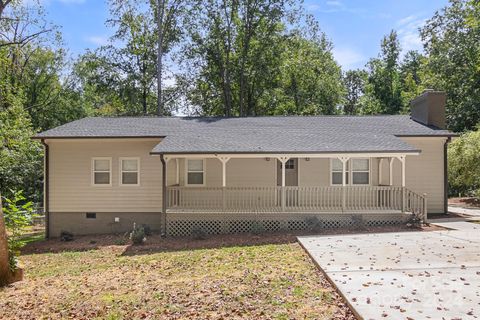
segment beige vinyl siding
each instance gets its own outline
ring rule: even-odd
[[[226,165],[226,180],[227,186],[234,187],[261,186],[276,186],[276,174],[275,159],[270,159],[270,161],[266,161],[265,158],[247,159],[230,159]],[[205,187],[222,187],[222,164],[219,159],[211,158],[207,158],[205,168]],[[168,185],[172,185],[175,183],[176,167],[176,161],[173,159],[168,162],[167,171]],[[185,159],[179,159],[180,186],[186,186],[186,180]]]
[[[161,182],[162,181],[160,156],[152,156],[148,153],[158,143],[160,139],[103,139],[99,140],[85,139],[73,139],[69,140],[51,140],[47,141],[50,147],[50,212],[161,212],[162,201]],[[120,178],[119,157],[140,157],[140,186],[120,186]],[[92,161],[93,157],[112,157],[111,186],[98,186],[92,185]]]
[[[444,148],[445,138],[429,137],[402,137],[402,140],[421,150],[421,154],[417,156],[406,156],[406,187],[417,193],[421,194],[426,193],[428,201],[428,213],[444,213]],[[394,179],[395,185],[401,185],[401,167],[400,163],[397,159],[394,163]]]

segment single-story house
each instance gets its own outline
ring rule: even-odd
[[[372,225],[400,223],[413,216],[426,220],[428,213],[445,213],[447,204],[446,146],[454,134],[445,129],[445,93],[428,90],[413,101],[411,115],[349,116],[278,116],[226,118],[222,117],[91,117],[71,122],[35,135],[45,147],[45,209],[47,216],[47,235],[54,237],[65,231],[80,234],[125,232],[135,223],[144,224],[169,235],[186,235],[194,232],[219,233],[257,231],[297,230],[313,227],[347,227],[357,223]]]

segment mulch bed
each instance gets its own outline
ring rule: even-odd
[[[124,255],[131,255],[152,252],[162,252],[186,250],[205,249],[238,246],[249,246],[269,244],[277,244],[296,243],[296,236],[313,235],[331,235],[352,234],[394,232],[428,231],[443,230],[443,228],[431,225],[420,228],[413,228],[402,225],[394,226],[367,227],[360,230],[356,229],[327,229],[320,232],[311,232],[279,233],[274,233],[257,235],[251,234],[211,235],[201,240],[190,237],[172,237],[162,238],[157,233],[147,237],[147,241],[142,245],[133,246],[127,238],[123,235],[94,235],[76,236],[73,241],[63,242],[57,238],[31,243],[26,246],[22,252],[24,254],[39,253],[52,253],[66,251],[85,251],[97,249],[101,247],[119,245],[126,245]]]

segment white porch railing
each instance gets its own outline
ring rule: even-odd
[[[236,211],[251,212],[304,211],[353,212],[366,211],[370,212],[379,211],[404,211],[414,213],[424,218],[426,210],[426,197],[415,193],[405,188],[389,186],[343,186],[287,187],[177,187],[167,187],[167,208],[185,211],[190,210]]]

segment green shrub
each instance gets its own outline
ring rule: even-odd
[[[198,227],[194,227],[192,230],[191,235],[194,240],[205,240],[207,237],[207,233],[204,228]]]
[[[448,150],[448,177],[450,188],[450,195],[475,196],[480,198],[480,130],[464,133],[458,138],[454,139],[452,143],[450,143]]]
[[[262,234],[266,232],[265,228],[262,222],[260,221],[252,221],[251,230],[252,233],[256,235]]]
[[[324,227],[323,223],[321,220],[314,216],[310,217],[308,217],[304,220],[306,224],[309,231],[317,232],[321,231]]]
[[[139,244],[143,244],[146,240],[146,236],[144,227],[140,225],[141,226],[137,226],[135,222],[133,225],[133,228],[130,234],[130,238],[134,244],[138,245]]]
[[[17,258],[20,254],[20,250],[26,243],[22,237],[25,229],[31,225],[34,217],[33,203],[31,201],[27,201],[23,195],[23,191],[15,191],[11,190],[12,197],[8,198],[4,197],[3,200],[4,204],[3,211],[8,238],[9,262],[11,270],[14,271],[17,267]]]

